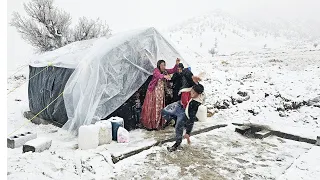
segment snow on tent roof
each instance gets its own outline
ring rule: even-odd
[[[140,29],[116,34],[108,38],[101,38],[85,41],[73,43],[59,49],[39,55],[33,58],[30,65],[34,67],[46,67],[49,63],[57,67],[74,68],[74,71],[66,83],[63,96],[68,117],[68,119],[63,128],[76,133],[80,126],[86,124],[90,124],[95,119],[100,119],[108,116],[119,107],[135,93],[144,83],[152,73],[158,60],[162,59],[166,60],[167,68],[172,68],[175,64],[176,57],[183,59],[176,49],[154,28],[144,28]]]
[[[93,39],[81,41],[78,41],[67,45],[56,50],[43,53],[43,54],[36,55],[30,59],[30,65],[33,67],[44,67],[51,63],[55,66],[58,67],[72,68],[72,69],[76,68],[76,67],[81,59],[95,43],[95,42],[100,39],[97,38]]]

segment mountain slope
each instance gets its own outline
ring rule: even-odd
[[[208,51],[213,49],[215,54],[226,55],[242,51],[254,51],[269,48],[273,49],[276,48],[282,48],[286,47],[291,48],[308,45],[312,47],[313,43],[311,43],[311,36],[307,36],[308,32],[303,30],[302,25],[295,24],[288,21],[260,22],[252,20],[253,21],[244,21],[227,14],[220,11],[216,11],[208,14],[190,19],[167,30],[167,32],[176,45],[180,47],[182,51],[192,56],[212,56]]]

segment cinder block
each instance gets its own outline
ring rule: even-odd
[[[24,132],[26,133],[17,134],[13,136],[7,138],[7,146],[8,148],[12,148],[12,149],[20,147],[26,143],[26,142],[34,139],[37,138],[37,134],[36,133],[28,132]]]
[[[268,130],[261,130],[263,131],[256,132],[255,135],[256,138],[261,138],[259,139],[265,138],[273,134],[272,133],[272,132]]]
[[[246,126],[241,126],[236,128],[235,127],[235,132],[237,132],[243,135],[249,130],[250,130],[250,127]]]
[[[320,136],[317,136],[317,138],[316,145],[319,146],[320,146]]]
[[[31,151],[34,152],[41,152],[50,148],[52,143],[52,140],[45,138],[39,138],[29,141],[24,145],[23,146],[23,153]]]

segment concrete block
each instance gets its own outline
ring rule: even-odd
[[[255,135],[256,138],[261,138],[259,139],[265,138],[273,134],[272,133],[272,132],[268,130],[261,130],[263,131],[256,132]]]
[[[248,131],[250,130],[250,127],[246,126],[241,126],[236,128],[235,127],[235,132],[237,132],[243,135]]]
[[[23,153],[31,151],[32,152],[41,152],[50,148],[52,143],[52,140],[45,138],[39,138],[29,141],[24,145],[23,146]]]
[[[316,145],[319,146],[320,146],[320,136],[317,136]]]
[[[26,143],[26,142],[34,139],[37,138],[37,134],[36,133],[28,132],[24,132],[26,133],[17,134],[13,136],[7,138],[7,146],[8,148],[12,148],[12,149],[20,147]]]

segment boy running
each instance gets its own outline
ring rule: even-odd
[[[192,87],[190,94],[191,99],[190,100],[186,106],[186,108],[184,108],[180,101],[178,102],[173,103],[164,108],[161,113],[164,119],[168,121],[172,119],[177,119],[175,128],[176,138],[176,143],[171,147],[167,147],[170,152],[177,150],[177,149],[180,145],[182,141],[183,131],[185,127],[187,133],[183,136],[187,139],[189,145],[190,143],[190,134],[192,130],[194,123],[197,119],[196,115],[198,110],[198,107],[203,103],[203,99],[202,93],[204,92],[204,88],[201,84],[197,84]]]

